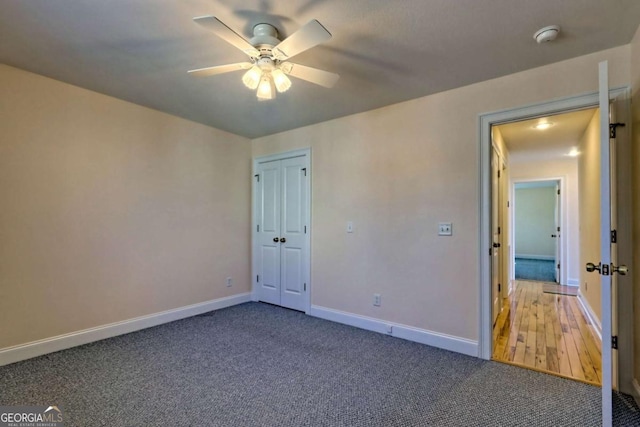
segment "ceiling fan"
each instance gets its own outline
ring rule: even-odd
[[[292,76],[324,87],[331,88],[339,78],[337,74],[290,62],[289,59],[331,38],[331,34],[316,20],[312,20],[284,40],[279,40],[277,29],[272,25],[265,23],[255,25],[253,29],[254,36],[248,41],[234,31],[214,16],[204,16],[194,18],[195,22],[212,31],[219,37],[242,51],[249,56],[250,61],[203,68],[187,71],[191,74],[198,76],[210,76],[234,71],[247,70],[241,80],[249,89],[256,90],[258,100],[267,100],[275,98],[276,90],[283,93],[291,87],[291,80],[286,76]]]

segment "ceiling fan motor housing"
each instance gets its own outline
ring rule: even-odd
[[[266,46],[271,48],[279,44],[278,33],[275,27],[269,24],[263,23],[254,26],[253,31],[254,35],[249,41],[253,46],[258,47]]]

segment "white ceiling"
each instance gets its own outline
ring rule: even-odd
[[[565,157],[572,149],[577,148],[580,139],[586,130],[597,109],[591,109],[583,110],[510,123],[497,126],[503,138],[509,153],[510,162],[541,160],[546,160]],[[543,130],[535,129],[536,125],[544,122],[551,124],[552,126]]]
[[[348,0],[116,0],[100,1],[78,0],[0,0],[0,62],[252,138],[353,114],[620,45],[629,43],[640,21],[640,0]],[[243,86],[240,72],[202,78],[186,75],[189,69],[245,61],[244,54],[193,22],[193,16],[214,15],[249,39],[253,25],[263,22],[272,23],[285,38],[311,19],[318,19],[333,35],[332,40],[295,57],[295,62],[338,73],[342,77],[332,90],[294,79],[292,88],[272,101],[258,103],[253,92]],[[537,45],[531,36],[539,27],[553,24],[561,25],[562,32],[556,43]]]

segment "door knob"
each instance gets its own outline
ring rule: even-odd
[[[499,243],[493,243],[493,245],[491,245],[495,248],[497,248],[501,247],[501,244]]]
[[[277,243],[279,240],[279,238],[278,237],[274,237],[273,240],[273,242]]]
[[[285,243],[286,242],[286,238],[282,237],[279,239],[281,243]]]
[[[554,238],[559,237],[555,234],[551,234],[551,237]]]
[[[613,273],[617,272],[619,274],[624,276],[625,275],[628,273],[628,267],[625,265],[621,265],[617,267],[613,266],[613,263],[612,265],[612,271]]]
[[[600,272],[601,268],[601,264],[596,265],[593,263],[590,262],[586,264],[586,271],[588,272],[592,272],[596,270],[599,272]]]

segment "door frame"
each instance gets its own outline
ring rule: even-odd
[[[491,241],[491,126],[590,108],[598,107],[598,91],[584,94],[479,115],[478,125],[479,139],[479,226],[479,302],[479,310],[478,357],[490,361],[493,349],[491,313],[492,308],[491,293],[491,267],[489,253]],[[618,306],[619,344],[618,356],[619,376],[618,382],[621,391],[628,393],[633,381],[633,307],[627,301],[633,301],[633,287],[630,276],[618,277],[619,289],[617,301]],[[619,99],[622,104],[618,111],[620,121],[627,123],[626,127],[618,129],[620,139],[630,141],[630,133],[631,124],[630,107],[631,91],[629,85],[609,89],[609,99]],[[618,179],[629,174],[623,164],[619,163]],[[631,253],[627,253],[625,261],[631,271]],[[609,344],[603,344],[603,348],[609,348]],[[624,249],[620,244],[619,253]],[[625,216],[631,213],[621,213]],[[623,206],[618,204],[619,209]]]
[[[312,287],[311,278],[311,236],[313,228],[311,224],[311,190],[312,188],[311,147],[289,151],[276,153],[253,158],[252,165],[251,190],[251,254],[251,268],[252,272],[251,285],[251,301],[258,301],[258,284],[256,279],[258,271],[256,251],[258,246],[257,225],[258,221],[256,207],[257,194],[256,191],[256,180],[258,165],[261,163],[299,157],[306,157],[307,178],[306,183],[306,215],[305,221],[307,225],[307,232],[304,247],[305,251],[304,270],[303,275],[307,283],[304,300],[304,312],[308,315],[311,305],[311,291]]]
[[[515,248],[515,217],[516,203],[515,196],[516,184],[534,182],[550,182],[554,181],[559,183],[560,195],[560,227],[561,229],[559,242],[560,248],[560,277],[558,283],[559,285],[579,286],[579,284],[568,284],[568,241],[567,237],[568,225],[568,217],[566,207],[567,200],[566,177],[560,176],[552,176],[554,177],[534,178],[521,178],[511,179],[509,186],[509,196],[512,208],[509,212],[510,236],[510,243],[511,247]],[[515,281],[515,249],[509,259],[511,276],[508,278]]]

